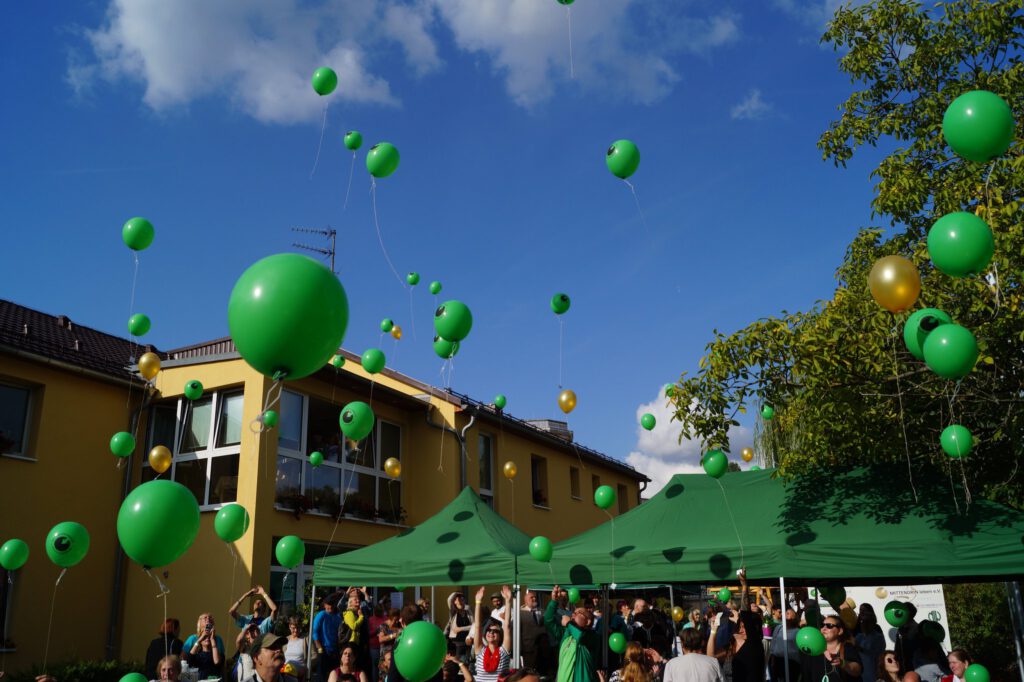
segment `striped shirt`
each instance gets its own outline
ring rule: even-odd
[[[474,678],[475,682],[497,682],[499,677],[508,674],[510,667],[510,653],[500,646],[498,650],[499,656],[499,662],[496,671],[491,673],[485,672],[484,665],[484,659],[487,648],[483,647],[476,656],[475,673]]]

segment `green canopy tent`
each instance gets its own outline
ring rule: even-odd
[[[887,582],[929,582],[1010,579],[1024,574],[1024,514],[984,499],[967,504],[961,487],[953,488],[944,476],[915,473],[916,502],[904,467],[873,467],[825,472],[788,481],[775,477],[773,471],[732,472],[717,480],[703,474],[678,474],[651,500],[602,525],[556,544],[550,566],[523,555],[518,563],[520,583],[603,584],[635,582],[666,582],[713,583],[735,578],[735,571],[745,565],[750,582],[770,583],[781,577],[808,583],[836,579],[847,585]]]

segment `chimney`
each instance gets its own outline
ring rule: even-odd
[[[59,327],[66,329],[70,331],[72,328],[72,323],[68,316],[60,315],[56,317],[56,322]]]
[[[549,433],[568,442],[573,442],[573,432],[569,430],[567,422],[549,419],[540,419],[538,420],[527,420],[527,423],[538,429]]]

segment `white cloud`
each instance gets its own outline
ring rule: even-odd
[[[626,462],[652,479],[645,493],[646,497],[654,496],[676,473],[701,473],[700,459],[702,451],[699,441],[692,438],[690,433],[680,441],[682,426],[679,422],[671,420],[675,407],[667,400],[662,387],[656,399],[637,408],[637,448],[626,457]],[[751,446],[753,438],[750,429],[740,426],[729,430],[730,460],[747,467],[737,456],[741,448]],[[652,413],[656,419],[655,429],[648,431],[639,426],[640,417],[645,413]]]
[[[822,30],[840,6],[846,4],[847,0],[772,0],[775,6],[816,30]],[[862,4],[868,0],[853,0],[852,5]]]
[[[733,106],[730,113],[733,120],[754,120],[762,118],[772,111],[772,105],[763,100],[759,89],[754,88],[750,90],[745,99],[739,103]]]

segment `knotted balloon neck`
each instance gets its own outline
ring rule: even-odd
[[[921,320],[919,324],[920,328],[928,332],[932,331],[938,327],[942,322],[935,316],[931,315],[926,315]]]

